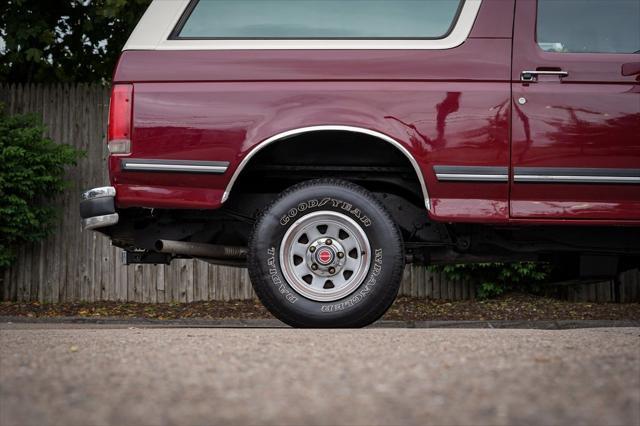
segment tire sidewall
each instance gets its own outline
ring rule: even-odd
[[[396,277],[399,257],[403,254],[402,242],[396,226],[382,205],[363,189],[352,184],[341,186],[329,184],[299,185],[287,191],[269,207],[257,222],[254,231],[253,243],[250,248],[250,262],[256,269],[255,279],[260,280],[259,296],[270,302],[283,307],[284,312],[279,317],[288,323],[313,322],[323,326],[346,326],[370,315],[372,310],[380,309],[380,301],[389,300],[389,292],[393,292],[392,299],[397,293]],[[371,250],[369,271],[360,285],[350,294],[338,300],[327,302],[310,300],[296,292],[284,277],[280,263],[280,251],[283,238],[290,227],[298,220],[309,214],[321,211],[328,211],[340,213],[354,220],[362,229],[368,238]]]

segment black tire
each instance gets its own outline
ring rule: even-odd
[[[370,192],[359,186],[346,181],[334,179],[319,179],[303,182],[289,188],[263,210],[256,222],[249,243],[248,267],[251,281],[257,295],[265,307],[280,320],[294,327],[363,327],[379,319],[391,305],[397,295],[405,264],[404,249],[400,231],[387,210]],[[344,215],[360,226],[359,235],[365,234],[370,248],[369,259],[363,253],[362,260],[355,261],[368,266],[358,269],[358,277],[367,272],[363,280],[352,280],[350,286],[358,285],[355,289],[340,299],[328,301],[314,300],[301,294],[305,289],[298,284],[298,292],[285,277],[280,260],[280,252],[283,239],[293,225],[326,214],[340,218]],[[307,264],[315,262],[312,254]],[[340,241],[335,239],[334,248]],[[347,278],[343,285],[350,283]],[[325,277],[316,277],[322,281]],[[343,257],[344,253],[336,253]]]

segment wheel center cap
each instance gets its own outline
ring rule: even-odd
[[[328,265],[332,263],[335,257],[334,251],[327,247],[323,247],[316,251],[316,256],[315,256],[318,263],[322,265]]]

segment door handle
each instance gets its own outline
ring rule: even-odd
[[[526,82],[536,82],[539,75],[554,75],[560,77],[560,78],[568,76],[568,72],[559,70],[544,70],[537,71],[530,70],[526,70],[521,72],[521,76],[520,77],[521,81]]]

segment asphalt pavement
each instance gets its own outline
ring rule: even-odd
[[[5,324],[0,324],[0,425],[277,425],[513,425],[640,425],[640,328],[632,327],[555,330],[503,329],[373,328],[358,330],[300,330],[284,328],[169,328],[116,324]]]

